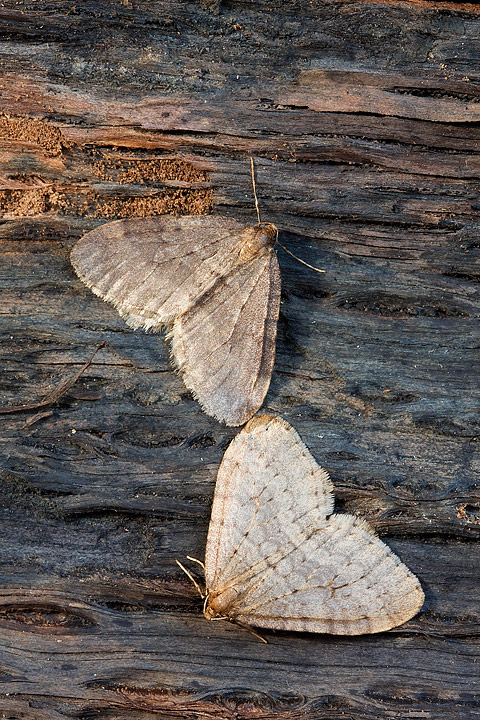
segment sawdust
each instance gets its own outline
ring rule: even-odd
[[[195,190],[182,189],[178,190],[168,190],[158,196],[140,197],[130,198],[125,200],[117,199],[107,202],[99,203],[92,216],[108,219],[136,217],[145,217],[165,214],[186,215],[198,215],[211,213],[213,205],[213,194],[211,190]]]
[[[456,509],[456,514],[457,518],[471,523],[476,525],[480,525],[480,507],[475,506],[468,503],[460,503]]]
[[[165,189],[152,196],[107,199],[89,188],[68,186],[56,187],[37,176],[15,178],[23,182],[34,182],[37,187],[8,189],[0,190],[0,216],[30,217],[52,212],[60,214],[110,219],[170,214],[181,215],[198,215],[211,213],[213,205],[213,190],[202,187],[186,187]],[[96,161],[93,166],[95,174],[103,180],[129,184],[143,184],[170,181],[191,185],[208,181],[209,177],[207,172],[196,168],[191,162],[179,159],[143,159],[113,157]],[[59,129],[39,119],[18,116],[0,115],[0,139],[28,141],[39,145],[50,155],[60,155],[69,144],[65,142]]]
[[[193,164],[187,161],[178,159],[152,159],[148,160],[132,159],[103,158],[94,163],[94,171],[98,178],[108,181],[114,181],[124,184],[143,184],[147,182],[176,181],[191,183],[208,181],[209,177],[207,172],[196,168]]]
[[[0,191],[0,216],[29,217],[54,212],[63,215],[83,216],[108,219],[155,216],[164,214],[187,215],[211,214],[213,203],[212,190],[168,190],[160,195],[106,201],[90,190],[71,195],[49,188],[36,188],[27,190],[8,190]]]
[[[28,217],[45,213],[52,209],[56,206],[60,194],[46,189],[35,188],[27,191],[0,191],[0,215],[9,215],[17,217]]]
[[[65,147],[70,146],[63,137],[61,131],[56,127],[45,121],[39,119],[20,116],[11,116],[6,114],[0,116],[0,139],[25,141],[33,143],[43,148],[49,155],[54,156],[60,155]]]

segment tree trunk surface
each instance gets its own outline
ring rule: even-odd
[[[463,719],[480,718],[479,606],[480,536],[478,351],[480,68],[480,7],[474,3],[377,0],[322,2],[296,0],[260,2],[108,0],[58,1],[6,0],[0,4],[0,172],[1,406],[33,404],[76,373],[101,341],[107,342],[81,377],[53,406],[1,415],[0,717],[12,720],[138,720]],[[254,156],[262,218],[279,226],[281,242],[305,261],[327,271],[319,276],[278,249],[283,283],[275,368],[264,408],[289,421],[334,481],[337,510],[364,516],[421,581],[427,597],[422,612],[403,626],[379,635],[351,637],[265,631],[266,645],[237,625],[204,620],[201,600],[174,560],[203,556],[216,473],[227,445],[237,432],[205,415],[171,367],[163,336],[131,331],[112,307],[97,298],[74,276],[68,253],[82,234],[111,219],[162,214],[221,214],[256,223],[248,156]]]

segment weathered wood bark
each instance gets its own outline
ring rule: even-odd
[[[480,91],[480,10],[476,4],[448,2],[224,2],[92,1],[72,3],[4,1],[0,8],[0,144],[2,405],[38,400],[81,365],[103,339],[107,344],[71,391],[51,410],[1,416],[1,500],[0,715],[14,719],[136,718],[479,718],[478,678],[480,493],[478,487],[478,207]],[[305,260],[327,270],[323,278],[279,252],[283,289],[276,364],[265,408],[286,417],[331,475],[337,490],[337,508],[363,514],[422,581],[427,597],[423,612],[400,629],[373,637],[344,638],[269,632],[266,646],[238,627],[203,620],[200,599],[173,561],[188,554],[202,558],[216,469],[234,432],[204,415],[170,367],[167,348],[159,337],[130,331],[112,308],[98,300],[75,278],[67,257],[80,234],[111,218],[170,212],[216,212],[255,222],[248,159],[255,155],[262,216],[282,228],[282,241]]]

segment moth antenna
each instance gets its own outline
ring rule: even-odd
[[[254,196],[255,202],[255,204],[258,220],[259,225],[261,222],[259,207],[257,195],[256,190],[255,178],[254,165],[253,157],[251,156],[250,155],[251,173],[251,177]]]
[[[245,629],[249,632],[255,637],[262,641],[264,644],[268,644],[268,641],[262,636],[251,628],[246,626],[245,625]]]
[[[261,223],[258,200],[256,190],[255,177],[253,156],[250,156],[251,172],[251,177],[254,196],[258,220],[259,224]],[[283,250],[293,257],[299,262],[311,269],[319,273],[325,273],[326,271],[311,265],[300,258],[287,249],[283,244],[279,242],[278,237],[278,230],[277,232],[277,237],[276,241],[280,246]]]
[[[205,599],[205,595],[191,573],[190,573],[178,559],[174,560],[177,564],[183,571],[191,581],[194,585],[197,591],[200,595],[202,599]]]
[[[325,273],[326,271],[322,269],[320,269],[306,262],[294,254],[279,241],[277,235],[277,242],[283,250],[294,258],[299,262],[309,268],[319,273]]]
[[[205,570],[205,564],[201,561],[191,556],[186,556],[188,560],[195,562],[201,566],[203,570],[204,572]]]
[[[268,641],[262,636],[255,631],[252,627],[247,624],[240,622],[235,619],[228,616],[217,616],[210,619],[210,621],[226,621],[231,623],[249,632],[264,643],[268,645]]]

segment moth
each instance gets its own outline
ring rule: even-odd
[[[174,364],[183,376],[184,383],[208,414],[230,426],[242,425],[260,408],[268,389],[273,368],[281,285],[280,273],[274,246],[279,234],[274,224],[261,222],[258,212],[258,224],[250,227],[230,217],[210,216],[156,217],[122,220],[106,224],[86,234],[73,248],[70,261],[79,278],[99,297],[112,304],[131,327],[155,332],[167,327]]]
[[[384,631],[404,623],[419,611],[424,601],[424,595],[418,579],[380,539],[363,519],[349,514],[334,514],[333,485],[326,471],[319,466],[293,428],[279,416],[259,415],[249,422],[227,448],[218,472],[207,541],[204,566],[206,586],[204,613],[207,619],[228,619],[249,626],[286,630],[353,635]]]
[[[174,363],[182,375],[185,384],[208,414],[231,426],[244,424],[260,407],[268,389],[273,368],[280,297],[280,273],[274,246],[278,229],[270,223],[247,226],[229,217],[190,216],[178,217],[162,216],[143,219],[123,220],[106,224],[84,236],[71,252],[71,262],[78,276],[94,293],[112,304],[131,327],[157,331],[168,325]]]

